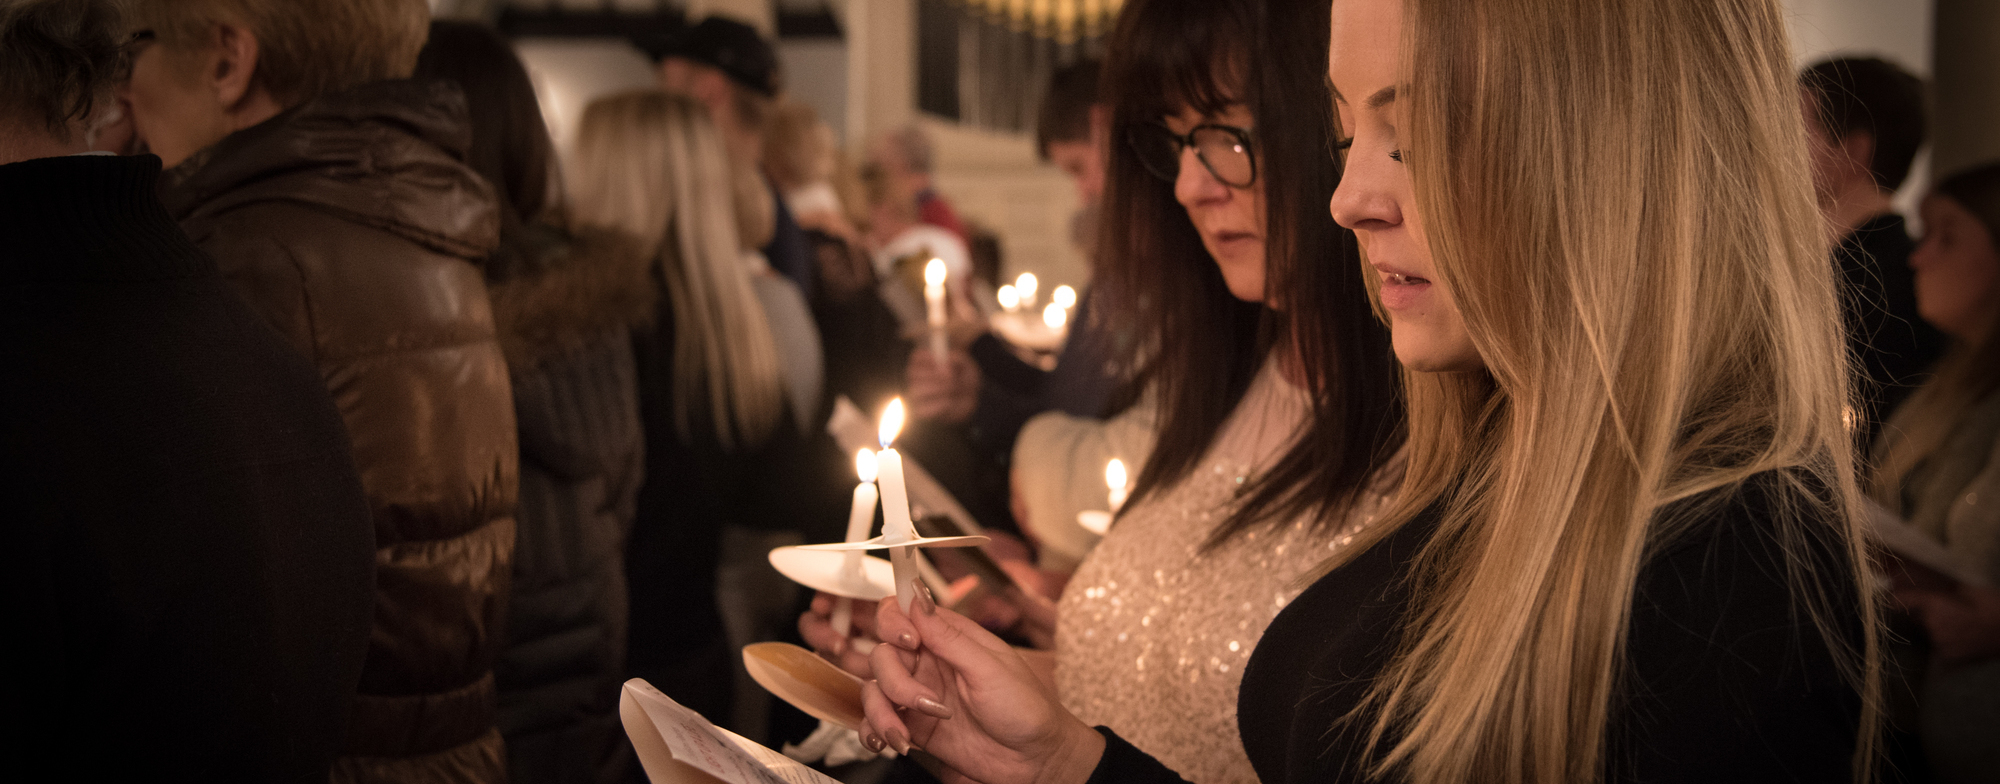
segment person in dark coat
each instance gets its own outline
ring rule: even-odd
[[[605,232],[575,233],[557,228],[559,206],[551,180],[555,153],[528,75],[512,48],[491,29],[474,23],[438,21],[419,59],[417,77],[449,79],[465,89],[473,124],[469,161],[500,195],[501,245],[485,263],[500,340],[509,365],[520,444],[521,478],[513,584],[505,642],[498,661],[499,714],[512,784],[619,781],[631,760],[617,712],[625,660],[627,591],[623,560],[644,468],[644,440],[630,330],[650,322],[656,299],[647,261],[633,242]]]
[[[1891,199],[1905,181],[1926,134],[1922,80],[1894,64],[1873,57],[1829,59],[1807,67],[1800,76],[1816,195],[1835,236],[1834,258],[1842,291],[1842,310],[1850,355],[1858,362],[1856,409],[1850,419],[1859,453],[1868,454],[1885,419],[1927,379],[1931,366],[1943,355],[1948,339],[1918,314],[1913,271],[1907,261],[1915,246],[1903,217],[1892,210]]]
[[[406,81],[428,32],[429,8],[420,0],[291,0],[224,4],[146,0],[135,5],[139,41],[126,94],[140,137],[172,167],[162,179],[163,202],[196,243],[211,254],[240,295],[318,368],[344,417],[375,521],[377,588],[371,647],[333,781],[502,782],[506,775],[492,667],[502,639],[514,546],[518,451],[510,384],[479,263],[496,248],[498,224],[491,187],[462,162],[468,139],[464,98],[455,85]]]
[[[374,579],[373,537],[368,506],[338,412],[314,369],[237,296],[161,207],[153,190],[161,165],[156,157],[83,156],[87,125],[106,108],[122,35],[109,0],[5,0],[0,4],[0,335],[0,494],[8,502],[0,622],[8,631],[12,674],[0,697],[18,723],[0,739],[9,766],[84,781],[153,778],[163,771],[203,781],[324,782],[337,752],[367,648]]]

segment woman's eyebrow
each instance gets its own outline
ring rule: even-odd
[[[1370,109],[1378,109],[1394,101],[1397,95],[1397,86],[1391,85],[1375,92],[1364,101],[1364,105]]]

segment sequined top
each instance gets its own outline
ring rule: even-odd
[[[1193,472],[1178,484],[1128,510],[1079,567],[1059,602],[1056,679],[1061,702],[1086,723],[1108,727],[1188,780],[1208,784],[1257,781],[1237,729],[1237,695],[1243,667],[1268,623],[1300,592],[1292,583],[1343,545],[1381,504],[1380,488],[1363,499],[1338,533],[1314,533],[1303,519],[1244,532],[1211,553],[1199,553],[1202,542],[1226,518],[1229,504],[1260,468],[1268,467],[1289,447],[1308,414],[1310,401],[1303,391],[1282,380],[1273,361],[1266,364]]]

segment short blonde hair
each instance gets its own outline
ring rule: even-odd
[[[369,82],[410,77],[428,35],[430,13],[426,0],[128,0],[133,30],[151,30],[159,43],[178,51],[198,51],[212,44],[214,26],[225,23],[241,26],[252,33],[260,46],[255,81],[282,105],[292,106],[321,95],[338,92]]]

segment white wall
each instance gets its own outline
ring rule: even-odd
[[[845,143],[847,134],[848,60],[847,45],[842,40],[833,38],[781,39],[776,46],[785,82],[785,89],[790,96],[814,108],[822,120],[833,129],[837,143]]]

